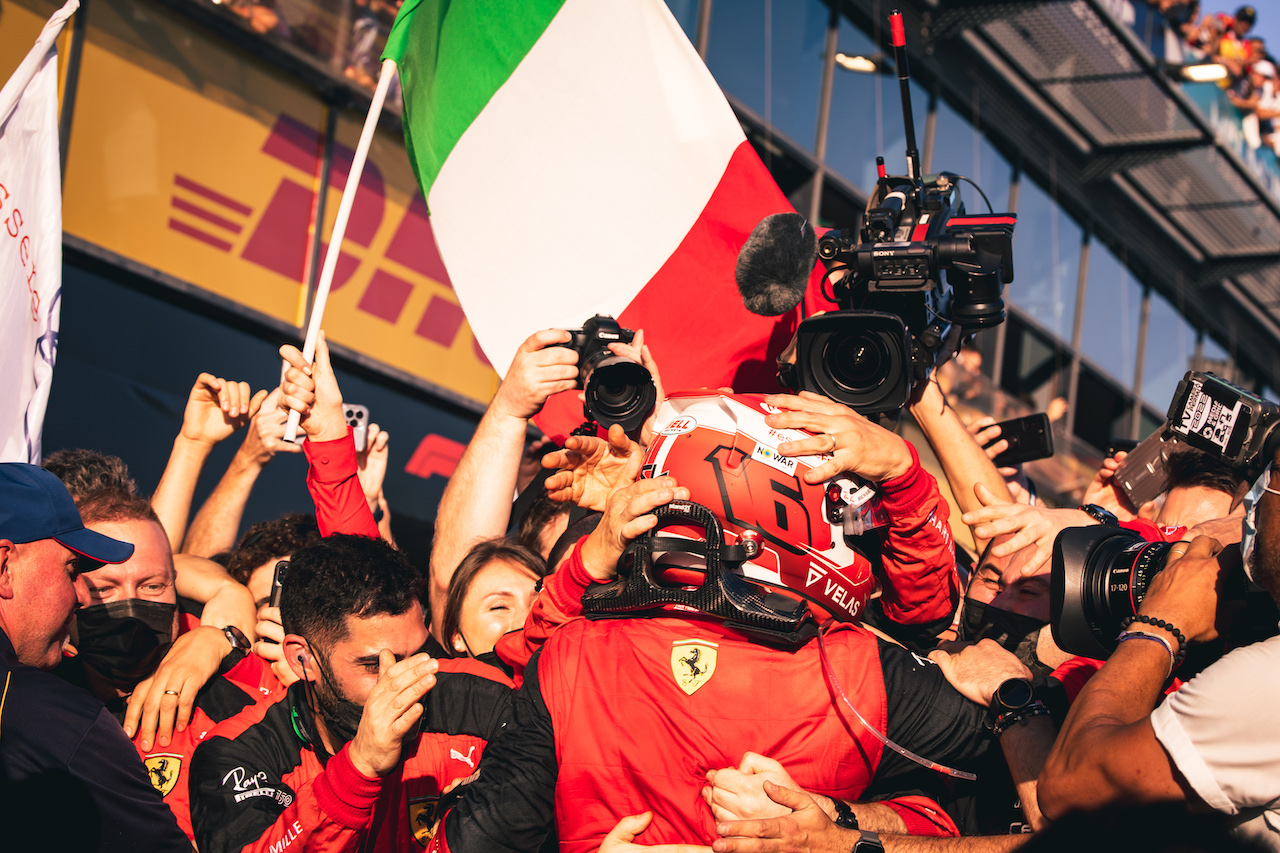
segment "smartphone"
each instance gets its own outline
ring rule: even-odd
[[[367,448],[367,430],[369,422],[369,413],[367,407],[357,404],[344,404],[344,414],[347,424],[353,428],[353,435],[357,452],[364,452]]]
[[[1007,441],[1009,446],[992,460],[997,467],[1013,467],[1025,462],[1054,456],[1054,445],[1050,422],[1047,413],[1038,413],[1029,416],[1008,420],[997,424],[1001,429],[1000,435],[988,444],[993,444],[1003,439]]]
[[[270,607],[279,607],[283,581],[289,565],[289,560],[279,560],[275,567],[269,602]]]

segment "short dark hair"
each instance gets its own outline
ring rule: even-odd
[[[539,554],[502,536],[475,544],[466,554],[451,577],[443,615],[441,645],[452,654],[451,638],[458,631],[463,603],[477,574],[495,560],[505,560],[527,568],[539,579],[547,575],[547,565]]]
[[[540,491],[530,504],[527,511],[520,521],[517,538],[518,544],[535,553],[541,554],[541,539],[544,529],[561,515],[568,515],[574,505],[570,503],[553,501],[543,485],[540,483],[529,488],[536,488]]]
[[[50,454],[43,461],[43,467],[59,478],[76,501],[94,492],[106,490],[133,495],[137,495],[137,487],[122,459],[86,449],[64,449]]]
[[[290,513],[273,520],[256,523],[245,533],[227,559],[226,568],[232,578],[242,584],[247,584],[253,571],[270,560],[284,559],[302,548],[320,541],[321,536],[314,514]]]
[[[293,552],[282,588],[280,606],[282,625],[286,633],[301,635],[319,649],[327,649],[347,636],[346,617],[364,618],[383,614],[402,615],[420,600],[425,581],[421,573],[400,553],[383,540],[357,535],[335,534]]]
[[[1171,454],[1166,461],[1166,492],[1179,487],[1203,487],[1230,495],[1234,498],[1240,498],[1248,488],[1250,484],[1240,472],[1219,459],[1194,448],[1188,448]]]
[[[111,489],[101,489],[75,499],[83,523],[128,521],[137,520],[154,522],[164,527],[149,501],[135,494]]]

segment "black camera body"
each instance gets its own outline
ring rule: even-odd
[[[828,232],[818,241],[818,252],[830,272],[849,271],[833,288],[833,296],[841,310],[807,318],[798,327],[795,370],[781,374],[785,385],[821,393],[866,415],[897,411],[905,405],[915,384],[928,378],[934,367],[956,352],[961,336],[1004,322],[1003,285],[1013,280],[1012,245],[1015,213],[967,216],[953,175],[944,172],[919,183],[907,177],[881,177],[863,215],[857,243],[849,230]]]
[[[631,344],[635,331],[621,327],[612,316],[597,315],[584,323],[582,328],[568,330],[572,337],[570,342],[558,345],[575,350],[578,354],[578,388],[585,390],[584,413],[588,421],[606,428],[618,423],[630,434],[638,430],[656,406],[656,390],[650,372],[641,364],[629,358],[616,355],[608,348],[611,343]]]
[[[1280,445],[1280,407],[1211,373],[1191,371],[1180,381],[1167,413],[1167,431],[1185,443],[1220,459],[1228,465],[1246,472],[1259,472],[1270,462]]]

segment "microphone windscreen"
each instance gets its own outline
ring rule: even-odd
[[[802,216],[795,212],[769,215],[759,222],[739,252],[735,270],[735,278],[746,308],[753,313],[765,316],[775,316],[789,312],[799,304],[807,287],[809,277],[817,258],[817,239],[814,230]]]

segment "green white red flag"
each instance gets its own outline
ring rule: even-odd
[[[405,0],[383,54],[397,62],[404,94],[406,146],[430,210],[436,241],[465,314],[490,362],[503,370],[527,335],[543,327],[578,327],[595,313],[612,314],[627,328],[643,328],[668,389],[729,385],[740,391],[776,389],[774,358],[793,333],[800,312],[777,318],[759,317],[745,310],[732,276],[738,250],[762,216],[793,209],[755,153],[717,84],[662,0]],[[555,436],[581,422],[581,407],[570,399],[556,399],[538,423]]]

